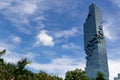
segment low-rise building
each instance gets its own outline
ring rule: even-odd
[[[114,77],[114,80],[120,80],[120,74],[119,72],[118,77]]]

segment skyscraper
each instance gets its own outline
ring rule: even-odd
[[[84,24],[84,46],[85,52],[87,56],[86,55],[87,62],[86,60],[86,65],[85,72],[86,70],[86,75],[91,79],[95,78],[98,72],[102,72],[105,76],[106,79],[109,80],[109,74],[108,67],[107,54],[105,45],[105,41],[103,32],[102,21],[102,15],[101,11],[95,4],[91,4],[89,7],[89,12],[85,23]]]

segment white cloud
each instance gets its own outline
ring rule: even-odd
[[[116,37],[112,34],[110,34],[114,31],[111,31],[110,26],[112,25],[111,21],[108,22],[103,25],[104,34],[106,38],[110,40],[114,40],[115,38]]]
[[[5,9],[7,9],[10,13],[14,13],[12,14],[17,13],[19,14],[17,15],[24,14],[32,14],[36,11],[37,7],[37,2],[36,4],[35,0],[31,1],[26,1],[28,0],[24,1],[21,0],[17,1],[12,0],[10,1],[2,1],[1,3],[9,4],[9,6],[6,6]],[[8,10],[8,9],[9,9],[10,10]]]
[[[1,57],[4,58],[5,61],[8,62],[12,63],[16,63],[21,60],[21,59],[26,57],[28,60],[33,61],[34,61],[35,58],[39,56],[39,54],[36,54],[32,52],[24,53],[26,54],[21,54],[11,50],[7,49],[5,50],[7,50],[6,54]]]
[[[118,0],[111,0],[111,2],[115,5],[117,5],[120,9],[120,1]]]
[[[111,16],[112,17],[108,17],[111,15],[107,16],[105,16],[105,21],[103,25],[104,34],[106,38],[112,41],[114,41],[118,39],[118,35],[119,29],[117,28],[119,24],[117,24],[117,20],[116,22],[115,17]],[[108,15],[108,14],[107,13],[107,15]]]
[[[21,42],[21,38],[17,36],[11,36],[13,42],[16,43],[20,43]]]
[[[119,36],[120,32],[119,32],[120,30],[119,25],[120,25],[119,21],[120,23],[120,19],[118,18],[119,14],[119,10],[114,10],[116,14],[114,16],[113,14],[115,13],[111,12],[113,13],[109,12],[112,10],[107,10],[109,11],[103,11],[105,12],[104,17],[103,17],[105,21],[103,25],[104,31],[106,38],[112,41],[115,41],[119,39]],[[120,9],[120,0],[111,0],[109,1],[113,3],[111,4],[113,4],[119,7]]]
[[[68,57],[63,56],[63,57],[53,59],[51,62],[52,63],[44,64],[37,63],[35,62],[34,64],[34,62],[30,65],[28,65],[29,67],[39,71],[39,70],[43,70],[46,71],[51,74],[57,75],[64,78],[65,77],[65,73],[70,70],[74,70],[75,68],[79,68],[84,70],[85,65],[86,64],[82,62],[78,59],[76,59]],[[120,63],[119,65],[120,60],[111,60],[107,61],[109,62],[109,70],[110,80],[114,80],[112,79],[117,76],[118,73],[120,73],[120,67],[119,69]]]
[[[41,21],[40,20],[40,19],[37,21],[34,20],[38,17],[43,16],[44,16],[45,11],[44,13],[44,11],[51,10],[55,10],[53,11],[58,12],[58,15],[66,11],[67,12],[68,10],[70,14],[71,13],[71,14],[75,11],[77,10],[72,9],[75,10],[71,12],[71,10],[74,5],[75,7],[75,2],[74,4],[70,4],[75,1],[63,0],[62,1],[56,0],[50,0],[52,1],[46,0],[1,0],[0,3],[0,8],[3,10],[0,10],[0,13],[4,15],[6,17],[4,18],[8,20],[13,23],[11,24],[13,25],[19,30],[22,32],[26,33],[27,34],[31,34],[33,29],[33,28],[37,27],[41,28],[42,27],[43,28],[44,27],[44,23]],[[65,32],[64,34],[67,36],[72,35],[74,34],[74,31],[70,33],[66,31]],[[34,27],[32,23],[31,25],[31,21],[35,21],[36,24]],[[58,33],[58,37],[61,36],[62,36],[62,35]],[[42,26],[40,27],[38,26]]]
[[[109,43],[111,47],[107,49],[108,57],[108,58],[113,59],[119,59],[120,53],[119,54],[120,49],[119,44],[115,43],[111,43],[113,44]],[[114,54],[113,55],[113,53],[114,53]]]
[[[15,63],[19,61],[20,59],[21,61],[22,55],[19,54],[15,52],[7,50],[7,53],[1,58],[5,58],[4,59],[6,62]]]
[[[52,37],[48,35],[46,30],[41,30],[40,32],[36,37],[37,40],[36,45],[38,45],[42,43],[44,46],[53,46],[54,45],[53,38]]]
[[[57,38],[64,37],[66,38],[69,37],[77,35],[78,29],[75,27],[73,27],[73,28],[69,30],[65,30],[58,32],[55,33],[55,35]]]
[[[119,58],[120,54],[120,49],[119,44],[115,43],[108,43],[109,45],[108,49],[107,47],[107,51],[108,55],[107,53],[108,57],[109,71],[110,80],[113,80],[114,77],[117,77],[117,74],[120,73],[120,56]]]
[[[28,66],[36,70],[43,70],[48,72],[48,73],[57,75],[64,78],[65,77],[65,73],[69,70],[74,70],[75,68],[79,68],[84,70],[85,64],[80,61],[80,59],[75,59],[70,57],[64,56],[62,57],[53,59],[51,62],[51,63],[46,64],[34,63],[33,63],[30,65]]]
[[[109,68],[110,76],[110,80],[113,80],[114,77],[117,77],[117,74],[120,73],[120,60],[109,60]]]
[[[57,54],[56,52],[51,50],[47,50],[46,52],[46,50],[42,52],[43,54],[49,57],[52,57]]]
[[[15,46],[5,43],[1,41],[0,42],[0,50],[6,49],[7,50],[15,48]]]
[[[23,10],[22,11],[28,14],[32,14],[36,11],[37,7],[36,4],[32,3],[31,3],[27,1],[28,2],[24,2],[23,5],[24,8],[22,8]]]
[[[8,62],[15,63],[21,59],[22,55],[12,51],[15,51],[13,50],[15,47],[15,46],[11,44],[5,43],[1,41],[0,44],[0,50],[6,49],[6,51],[7,51],[5,55],[2,56],[2,59],[3,57],[5,61]]]
[[[9,3],[5,2],[0,2],[0,9],[3,9],[10,5]]]
[[[7,51],[5,55],[1,57],[4,58],[5,61],[8,62],[12,63],[16,63],[21,60],[21,59],[26,57],[28,60],[33,61],[34,61],[35,58],[39,56],[39,54],[36,54],[32,52],[24,53],[26,54],[21,54],[11,50],[7,49],[6,48]]]
[[[38,54],[36,54],[32,52],[24,53],[26,54],[21,54],[17,52],[16,51],[16,46],[12,44],[6,43],[2,41],[0,43],[0,51],[3,51],[1,50],[6,49],[6,54],[1,57],[4,58],[5,61],[8,62],[12,63],[16,63],[20,60],[25,57],[30,60],[34,61],[34,59],[38,56],[40,55]]]
[[[46,64],[41,64],[36,62],[33,62],[30,66],[29,64],[28,67],[32,68],[39,71],[39,70],[43,70],[48,72],[49,73],[53,74],[58,75],[64,78],[65,77],[65,73],[69,70],[74,70],[72,69],[79,68],[84,69],[85,65],[85,62],[81,61],[81,59],[68,57],[67,56],[63,56],[61,57],[52,59],[52,61],[51,62]],[[6,49],[7,51],[7,53],[2,57],[4,58],[6,62],[10,62],[15,63],[20,60],[22,59],[20,58],[27,57],[28,59],[32,59],[34,61],[34,60],[36,57],[36,56],[40,56],[31,52],[29,52],[25,54],[19,54],[13,51],[15,50],[12,50],[16,47],[13,45],[2,42],[0,42],[0,50]],[[113,77],[116,77],[119,72],[120,74],[120,67],[119,69],[120,63],[119,65],[120,60],[119,59],[113,60],[110,59],[108,60],[109,64],[110,80],[113,80]],[[118,55],[119,53],[119,49],[114,51],[110,52],[112,53],[116,53],[116,51]]]
[[[38,58],[39,54],[31,52],[29,52],[27,53],[23,56],[29,59],[34,60],[37,56]]]
[[[25,0],[27,1],[17,0],[18,1],[13,0],[9,0],[11,1],[7,0],[4,0],[0,2],[2,5],[0,9],[0,13],[4,15],[6,20],[9,20],[12,24],[14,26],[21,32],[23,32],[27,34],[30,34],[33,26],[32,26],[30,22],[30,17],[33,21],[34,20],[35,16],[34,17],[33,19],[32,15],[37,15],[36,14],[36,12],[38,8],[36,0],[30,1]]]
[[[67,49],[81,49],[81,47],[73,43],[70,43],[62,45],[62,48]]]

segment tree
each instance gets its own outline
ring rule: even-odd
[[[51,75],[46,73],[42,71],[41,71],[37,74],[36,75],[36,80],[63,80],[63,79],[59,77],[54,75],[52,77]],[[34,78],[34,80],[35,80],[35,79]]]
[[[106,80],[103,73],[102,72],[98,72],[97,75],[96,80]]]
[[[15,69],[15,65],[14,64],[6,63],[5,62],[1,64],[0,67],[0,80],[9,80],[11,76]]]
[[[6,52],[5,48],[4,50],[0,52],[0,57],[6,53]]]
[[[41,71],[38,73],[33,73],[33,72],[26,69],[25,68],[26,65],[31,63],[32,62],[28,62],[26,58],[24,58],[21,60],[16,63],[18,64],[7,63],[3,61],[5,60],[1,58],[1,56],[5,54],[6,52],[6,50],[4,50],[0,52],[0,76],[0,80],[63,80],[63,79],[57,76],[48,74],[42,71]]]
[[[5,61],[1,58],[2,54],[3,56],[6,52],[5,48],[4,50],[0,52],[0,65],[1,64]]]
[[[28,62],[26,58],[24,58],[20,61],[18,61],[17,66],[16,64],[15,68],[12,79],[15,80],[22,80],[20,79],[26,77],[25,72],[26,72],[24,68],[26,65],[31,63],[32,62]]]
[[[80,69],[76,69],[72,71],[68,71],[66,74],[65,80],[88,80],[88,79],[85,74],[85,72]]]

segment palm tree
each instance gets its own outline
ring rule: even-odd
[[[103,73],[102,72],[98,72],[97,75],[96,80],[106,80]]]
[[[22,71],[27,64],[31,64],[31,62],[28,62],[26,58],[23,58],[22,60],[18,62],[16,68],[21,71]]]
[[[0,52],[0,57],[6,53],[6,52],[5,48],[4,50]]]
[[[26,74],[25,76],[24,73],[25,69],[24,68],[27,64],[31,64],[31,62],[28,62],[26,58],[23,58],[20,62],[19,60],[14,71],[13,76],[15,76],[10,79],[17,80],[21,80],[20,77],[21,79],[24,75],[25,78]]]
[[[2,54],[3,56],[6,52],[5,48],[4,50],[0,52],[0,60],[0,64],[3,64],[4,60],[1,58]]]

